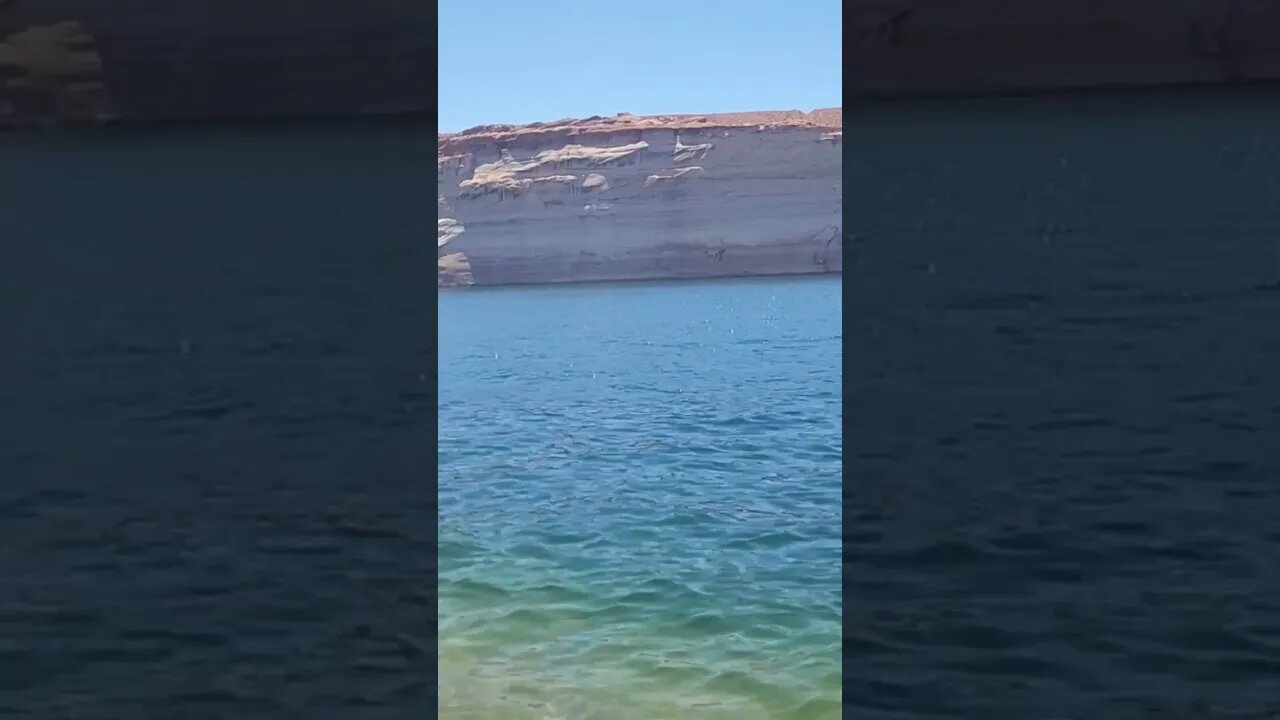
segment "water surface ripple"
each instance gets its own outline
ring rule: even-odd
[[[476,718],[838,718],[840,706],[840,467],[841,460],[840,289],[838,278],[501,290],[440,295],[440,552],[440,716]]]
[[[424,310],[420,155],[431,134],[376,125],[237,126],[229,128],[0,135],[0,441],[0,718],[67,720],[343,719],[386,720],[429,717],[436,683],[433,659],[436,500],[431,475],[431,317]]]
[[[1053,293],[970,292],[959,283],[903,304],[878,328],[851,322],[851,340],[860,348],[848,386],[850,401],[867,410],[849,423],[859,441],[850,456],[852,510],[845,519],[846,571],[852,598],[846,605],[846,702],[864,718],[1162,718],[1258,720],[1280,717],[1280,501],[1276,430],[1280,425],[1280,388],[1275,371],[1280,357],[1280,293],[1236,279],[1189,292],[1163,291],[1149,275],[1128,286],[1073,287]]]

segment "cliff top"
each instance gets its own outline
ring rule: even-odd
[[[537,145],[553,138],[567,138],[649,130],[680,129],[693,128],[706,129],[752,127],[764,127],[770,129],[803,128],[838,130],[842,127],[842,108],[824,108],[807,112],[796,110],[728,113],[639,116],[623,113],[608,117],[598,116],[581,119],[570,118],[549,122],[539,122],[522,125],[501,124],[477,126],[457,133],[441,133],[437,145],[441,155],[453,154],[476,142],[499,142],[516,147]]]

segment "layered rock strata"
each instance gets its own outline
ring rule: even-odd
[[[628,114],[518,126],[491,124],[438,138],[438,282],[440,286],[518,284],[840,272],[842,267],[841,228],[842,110],[829,111],[745,113],[698,116],[635,117]]]

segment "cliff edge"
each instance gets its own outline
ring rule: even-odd
[[[824,110],[640,117],[627,114],[521,125],[488,125],[438,137],[438,286],[461,286],[841,272],[842,267],[841,226],[842,110]]]

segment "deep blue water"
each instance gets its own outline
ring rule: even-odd
[[[1280,274],[1280,109],[1274,89],[1265,94],[1164,93],[875,106],[853,115],[845,185],[856,199],[845,226],[856,238],[846,270],[846,417],[846,707],[863,720],[938,718],[1072,718],[1080,720],[1268,720],[1280,716]]]
[[[419,206],[434,137],[427,128],[327,127],[0,135],[0,717],[101,720],[252,718],[429,718],[434,700],[435,499],[433,457],[431,224]]]
[[[841,285],[836,278],[474,290],[441,294],[439,310],[440,642],[441,717],[476,718],[837,718],[840,710]]]

